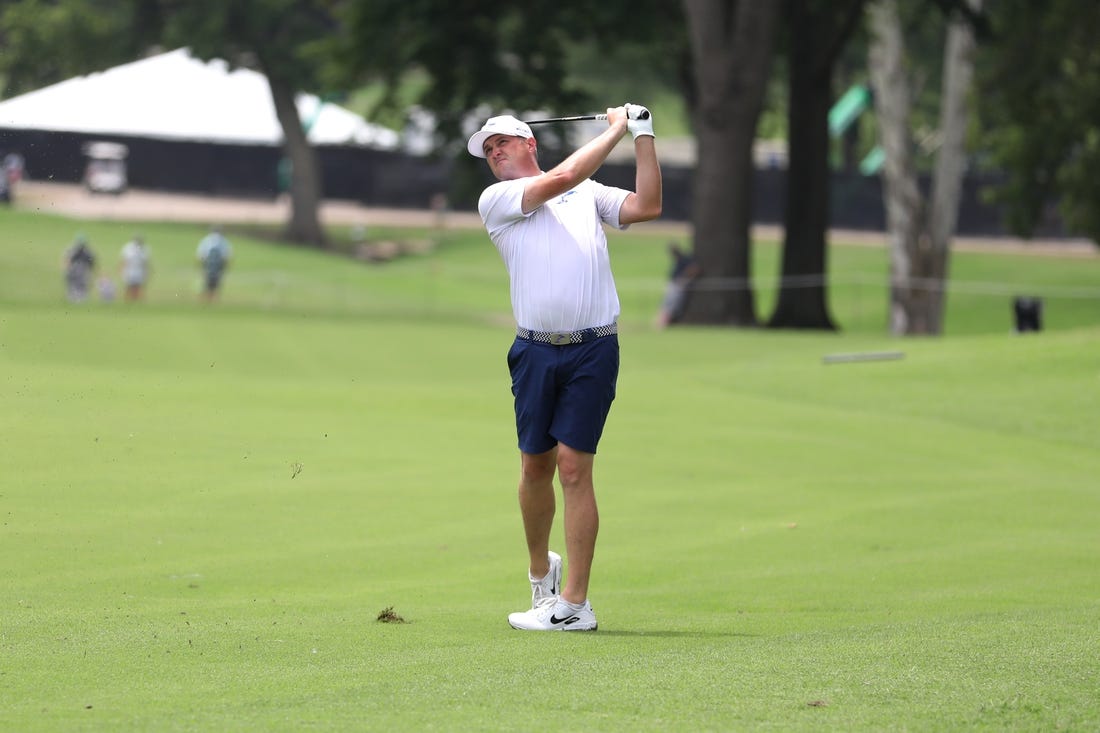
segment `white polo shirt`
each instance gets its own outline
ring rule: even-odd
[[[512,309],[518,326],[537,331],[573,331],[614,323],[619,316],[620,305],[611,270],[604,223],[619,229],[626,229],[619,222],[619,209],[630,192],[587,179],[573,189],[549,201],[526,215],[522,212],[522,197],[527,178],[491,184],[479,198],[479,211],[491,239],[500,253],[509,274]]]

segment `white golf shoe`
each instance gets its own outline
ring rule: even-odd
[[[537,631],[597,631],[597,620],[590,604],[587,599],[579,609],[558,597],[548,597],[541,600],[538,605],[528,611],[511,613],[508,618],[509,623],[514,629]]]
[[[561,555],[549,550],[548,555],[550,569],[546,576],[541,579],[535,579],[529,575],[532,591],[532,608],[536,607],[543,598],[559,596],[561,589],[562,569],[563,565]]]

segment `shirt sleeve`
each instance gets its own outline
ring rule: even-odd
[[[486,228],[490,236],[514,223],[527,217],[530,213],[525,214],[522,210],[522,202],[526,179],[517,179],[495,183],[484,190],[479,199],[478,208]]]
[[[623,230],[627,229],[630,225],[622,225],[619,221],[619,213],[622,205],[631,192],[624,189],[607,186],[593,180],[593,195],[602,221],[616,229]]]

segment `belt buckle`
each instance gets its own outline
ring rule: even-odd
[[[549,334],[550,339],[549,344],[557,346],[572,344],[572,334],[565,332],[553,332]]]

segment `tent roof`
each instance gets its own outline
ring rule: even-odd
[[[258,72],[240,68],[231,70],[226,62],[217,59],[206,63],[191,56],[187,49],[180,49],[91,74],[74,78],[0,102],[0,128],[45,130],[226,143],[280,145],[283,138],[266,78]],[[345,144],[387,149],[396,149],[400,143],[398,132],[368,122],[355,113],[310,94],[299,94],[295,100],[312,144]]]

